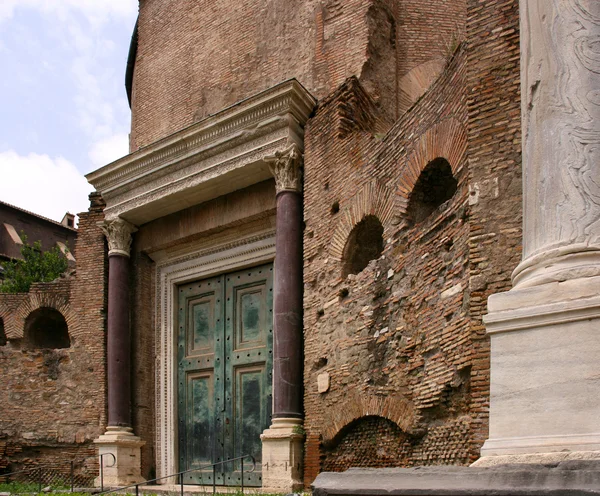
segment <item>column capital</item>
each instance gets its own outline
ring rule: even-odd
[[[129,257],[132,240],[131,234],[138,230],[136,226],[119,217],[113,220],[107,220],[100,224],[100,226],[107,239],[109,247],[109,255],[121,255]]]
[[[264,160],[269,166],[271,172],[275,178],[276,184],[276,192],[287,191],[291,191],[302,192],[302,154],[299,148],[296,144],[291,144],[288,148],[273,155],[265,157]]]

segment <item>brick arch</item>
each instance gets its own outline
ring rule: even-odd
[[[6,337],[20,339],[24,337],[25,322],[28,316],[34,311],[40,308],[53,308],[62,314],[67,324],[69,334],[71,337],[79,335],[79,321],[75,312],[71,310],[68,299],[63,296],[51,293],[43,292],[38,293],[29,293],[29,297],[16,309],[11,325],[11,334]]]
[[[389,420],[394,423],[405,432],[409,432],[413,425],[415,418],[414,406],[404,396],[398,395],[377,396],[364,393],[350,393],[333,409],[328,409],[324,416],[322,436],[322,443],[330,443],[340,431],[353,422],[367,416],[378,416]]]
[[[390,236],[391,220],[394,214],[394,195],[392,191],[378,183],[374,181],[365,185],[350,201],[338,215],[339,221],[338,225],[332,237],[330,254],[334,260],[342,261],[344,249],[347,240],[352,230],[361,220],[367,216],[372,215],[378,218],[384,229],[383,235],[384,241]]]
[[[399,94],[398,99],[398,111],[402,114],[406,113],[419,98],[424,95],[431,85],[440,75],[446,66],[446,60],[443,58],[436,58],[423,63],[412,69],[398,81]]]
[[[451,118],[432,126],[411,145],[400,178],[397,191],[399,208],[401,213],[405,213],[407,208],[410,195],[421,173],[430,162],[437,158],[443,158],[447,160],[454,175],[458,172],[467,148],[467,133],[465,128],[458,120]]]

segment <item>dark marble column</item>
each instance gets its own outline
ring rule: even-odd
[[[117,219],[106,223],[103,228],[109,243],[108,311],[107,328],[107,376],[108,398],[108,426],[121,427],[131,427],[131,340],[129,324],[129,254],[131,242],[131,235],[136,229],[133,225],[121,219]]]
[[[275,274],[274,289],[273,388],[273,418],[303,418],[303,285],[302,224],[303,216],[301,183],[301,156],[296,146],[292,144],[290,148],[267,159],[276,180],[277,197]]]

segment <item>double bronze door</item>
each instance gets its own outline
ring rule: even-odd
[[[261,456],[260,433],[269,427],[272,407],[273,265],[269,264],[178,286],[178,418],[180,471],[187,470],[246,455],[253,455],[257,461],[256,471],[249,473],[251,466],[248,460],[244,460],[244,486],[261,486],[260,460]],[[241,486],[241,461],[216,466],[215,483],[220,485]],[[183,480],[187,484],[213,484],[213,468],[186,473]]]

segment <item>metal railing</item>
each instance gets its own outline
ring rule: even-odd
[[[52,466],[40,466],[18,471],[8,473],[0,474],[0,484],[4,481],[8,484],[12,483],[21,483],[25,485],[29,484],[33,486],[37,486],[38,492],[41,492],[43,487],[52,485],[70,488],[70,493],[74,492],[76,481],[89,480],[91,476],[76,475],[75,470],[76,466],[81,465],[87,460],[98,458],[94,455],[75,460],[68,461],[68,470],[60,470],[60,466],[56,465]],[[114,466],[116,462],[116,457],[111,453],[99,454],[99,471],[101,489],[103,492],[103,470],[105,466],[108,468]],[[104,456],[112,458],[112,464],[106,466],[103,460]],[[87,486],[87,484],[82,484],[82,486]]]
[[[186,470],[158,478],[148,480],[134,484],[96,493],[97,496],[119,492],[132,488],[135,488],[135,495],[139,496],[139,486],[151,485],[159,481],[177,477],[179,481],[178,483],[180,487],[180,495],[184,496],[184,475],[190,473],[204,470],[212,468],[212,494],[216,495],[216,467],[228,463],[240,461],[241,469],[241,493],[244,494],[244,459],[250,459],[252,463],[252,468],[245,473],[251,473],[255,471],[256,467],[256,461],[254,457],[249,455],[242,456]]]

